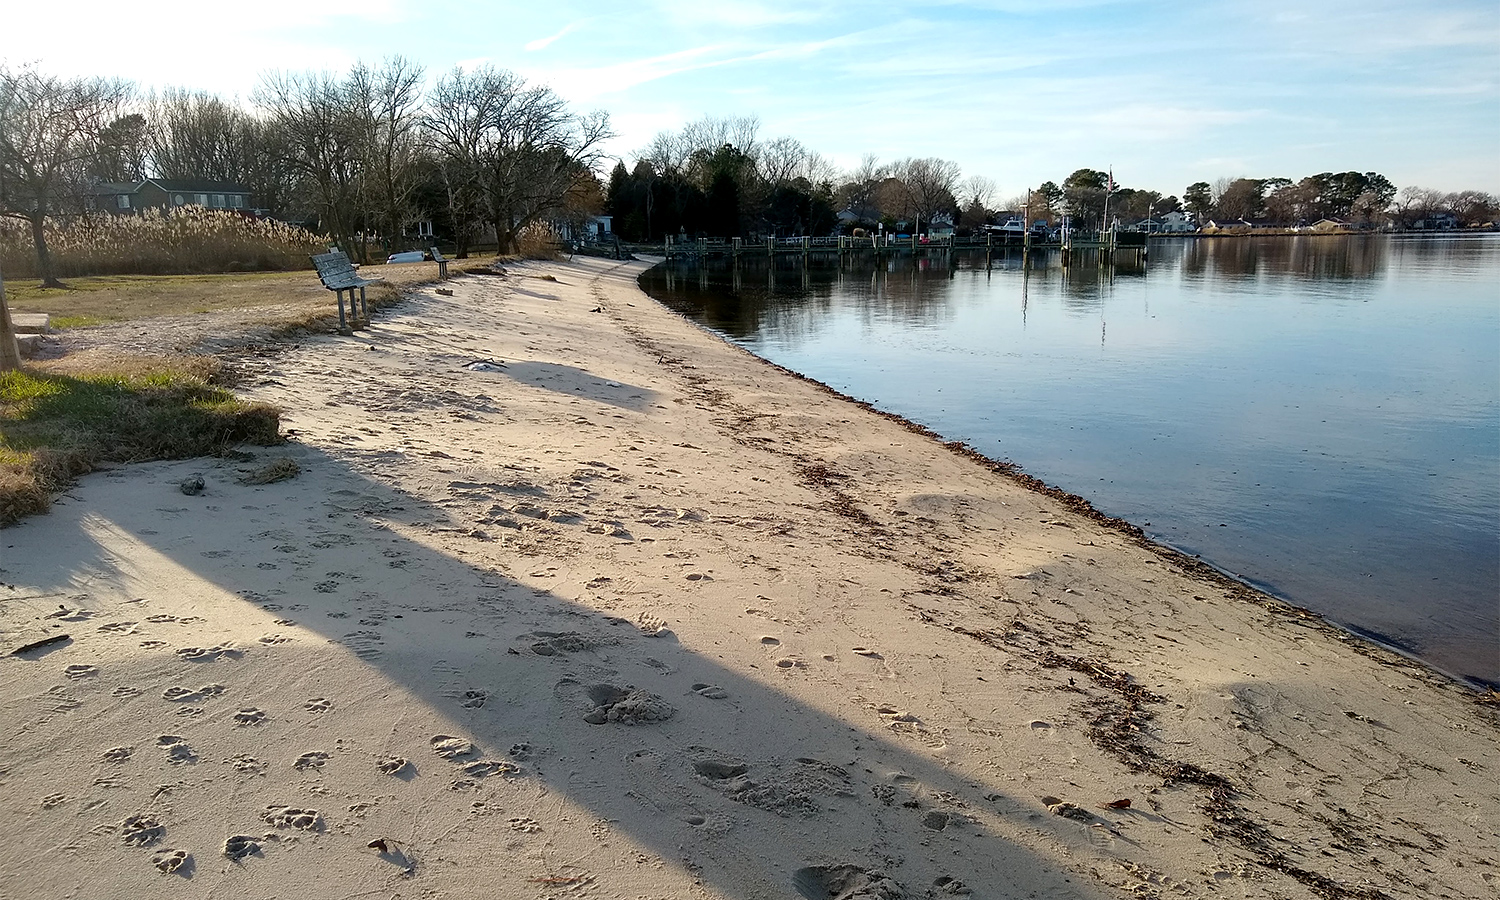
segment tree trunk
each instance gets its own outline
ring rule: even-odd
[[[8,371],[18,369],[20,365],[20,356],[13,323],[10,315],[5,297],[3,273],[0,273],[0,371]]]
[[[61,288],[66,286],[55,277],[52,266],[52,262],[46,240],[44,227],[45,221],[45,212],[39,208],[28,216],[31,223],[34,242],[38,260],[38,271],[44,288]]]

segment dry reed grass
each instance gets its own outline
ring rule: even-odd
[[[186,207],[167,210],[148,209],[137,215],[95,214],[66,219],[48,219],[45,230],[55,272],[60,277],[119,274],[151,275],[293,270],[310,268],[309,255],[327,250],[327,240],[299,227],[271,220],[258,220],[231,211]],[[0,269],[10,278],[38,277],[36,255],[29,224],[15,219],[0,219]]]
[[[534,223],[523,228],[517,236],[517,250],[520,257],[526,259],[551,260],[560,259],[561,238],[549,224],[541,223]]]

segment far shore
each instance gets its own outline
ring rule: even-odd
[[[731,346],[643,295],[634,280],[647,264],[579,257],[570,262],[508,264],[506,274],[415,286],[355,336],[281,334],[252,353],[223,349],[246,397],[282,406],[288,443],[230,458],[130,465],[88,476],[49,513],[0,532],[0,695],[11,731],[0,752],[0,797],[13,833],[0,850],[0,895],[179,895],[897,900],[951,896],[1384,898],[1491,897],[1500,886],[1500,703],[1258,591],[1031,477]],[[296,476],[263,483],[252,476],[274,464]]]

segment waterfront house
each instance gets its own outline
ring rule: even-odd
[[[1165,214],[1142,220],[1133,226],[1133,230],[1153,233],[1189,233],[1196,232],[1197,228],[1192,219],[1177,211],[1172,211]]]
[[[566,241],[599,242],[606,242],[614,240],[612,229],[612,215],[594,215],[575,223],[567,220],[555,221],[553,226],[559,237]]]
[[[1433,212],[1427,214],[1421,219],[1413,223],[1412,228],[1423,230],[1451,230],[1457,228],[1459,224],[1457,216],[1451,212]]]
[[[1340,231],[1349,230],[1353,227],[1345,222],[1340,220],[1329,218],[1323,218],[1308,226],[1309,230],[1320,233],[1330,233]]]
[[[165,179],[150,178],[132,183],[98,183],[91,188],[89,198],[93,209],[119,214],[135,214],[145,209],[193,206],[215,209],[224,209],[249,212],[253,207],[251,191],[246,187],[235,183],[198,179]]]

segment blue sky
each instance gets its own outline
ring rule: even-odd
[[[1192,181],[1236,177],[1301,176],[1329,170],[1380,171],[1398,185],[1500,192],[1500,0],[1426,2],[1054,0],[929,0],[919,3],[669,0],[631,4],[587,2],[469,4],[452,0],[271,0],[231,5],[175,0],[147,4],[39,3],[8,11],[0,39],[0,58],[12,64],[33,60],[57,74],[116,74],[150,86],[186,86],[247,98],[267,69],[346,69],[350,63],[400,53],[425,65],[430,74],[486,62],[551,85],[581,109],[607,108],[618,133],[610,152],[627,160],[656,133],[708,115],[758,115],[762,137],[792,136],[846,167],[861,157],[940,156],[993,180],[1004,196],[1083,167],[1113,167],[1120,184],[1178,194]]]

